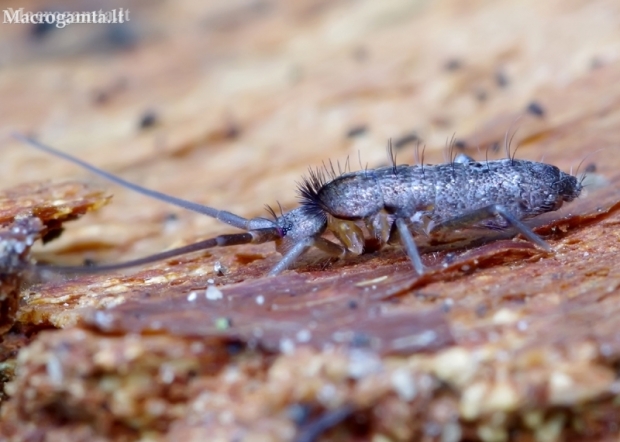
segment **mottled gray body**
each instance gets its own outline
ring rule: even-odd
[[[424,234],[440,242],[443,233],[473,226],[500,228],[511,227],[544,250],[551,251],[550,246],[521,221],[557,209],[565,202],[571,201],[579,195],[582,187],[576,178],[549,164],[513,159],[479,162],[460,154],[452,163],[437,165],[396,166],[393,155],[392,166],[337,175],[329,170],[313,172],[300,186],[301,206],[278,216],[272,210],[273,220],[262,218],[247,219],[229,212],[194,203],[134,184],[67,154],[21,135],[15,135],[21,140],[38,149],[69,161],[118,184],[156,199],[207,215],[246,232],[220,236],[124,263],[84,268],[64,268],[70,272],[86,272],[115,270],[148,263],[195,251],[238,244],[274,241],[283,257],[269,274],[274,276],[286,269],[311,247],[317,247],[330,255],[342,257],[349,253],[358,254],[364,252],[364,233],[357,222],[363,222],[369,231],[382,245],[398,239],[405,249],[416,271],[421,275],[424,269],[413,235]],[[333,232],[339,243],[328,240],[322,236],[327,229]],[[328,182],[325,175],[332,175]]]
[[[570,201],[578,196],[580,190],[575,178],[561,171],[555,166],[531,161],[505,159],[480,163],[473,161],[435,165],[386,167],[344,174],[325,184],[316,194],[316,200],[324,211],[337,218],[352,220],[365,219],[384,211],[397,217],[420,219],[420,215],[427,215],[436,225],[465,214],[492,205],[501,205],[517,219],[527,219],[549,211],[557,210],[565,201]],[[507,224],[502,218],[484,223],[489,227],[503,227]]]

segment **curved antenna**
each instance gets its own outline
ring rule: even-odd
[[[98,266],[68,266],[46,265],[37,265],[33,267],[39,271],[50,271],[55,273],[68,274],[93,274],[97,273],[121,270],[144,265],[187,254],[216,247],[225,247],[235,245],[251,243],[257,244],[267,242],[275,239],[281,236],[277,228],[266,228],[243,233],[222,235],[159,253],[121,263],[113,264],[106,264]]]
[[[137,185],[96,167],[76,157],[58,150],[26,136],[18,133],[12,133],[13,137],[39,150],[63,159],[79,166],[103,178],[139,193],[161,201],[169,203],[185,209],[203,214],[235,227],[246,230],[248,229],[248,219],[242,217],[228,212],[185,200]]]

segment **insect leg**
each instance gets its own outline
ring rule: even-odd
[[[463,215],[451,219],[437,225],[432,229],[431,233],[441,231],[448,231],[470,226],[481,221],[498,216],[500,216],[519,233],[542,249],[548,252],[554,251],[547,243],[522,222],[507,210],[504,206],[500,205],[494,204],[473,211]]]
[[[399,218],[395,221],[403,246],[404,246],[416,272],[421,276],[424,272],[424,267],[421,260],[417,247],[405,221],[403,218]]]
[[[380,212],[366,219],[365,222],[367,228],[372,236],[382,245],[384,245],[388,242],[392,226],[392,221],[387,217],[389,216],[385,213]]]
[[[328,227],[340,242],[351,252],[356,255],[361,255],[364,247],[364,235],[361,229],[353,222],[334,218],[330,216],[328,218]],[[322,248],[317,242],[316,247]],[[328,250],[324,250],[328,253],[333,254]]]
[[[268,274],[268,276],[275,276],[288,268],[302,255],[311,247],[314,246],[327,253],[332,256],[343,257],[346,253],[346,249],[343,247],[325,239],[319,236],[320,237],[308,237],[303,239],[290,248],[283,256],[283,257],[271,270]]]
[[[215,247],[225,247],[235,245],[251,243],[257,244],[275,240],[280,237],[278,230],[274,228],[269,229],[261,229],[243,233],[222,235],[212,238],[152,255],[121,263],[96,266],[66,266],[44,265],[36,265],[37,269],[51,271],[57,273],[75,273],[86,274],[120,270],[144,265],[182,255]]]

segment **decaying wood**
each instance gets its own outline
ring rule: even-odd
[[[271,244],[233,247],[180,258],[123,275],[93,275],[53,280],[22,290],[14,328],[3,339],[7,398],[2,402],[0,434],[12,440],[296,440],[323,432],[324,440],[599,440],[618,436],[618,393],[620,278],[617,226],[620,222],[620,82],[618,6],[604,1],[549,4],[544,10],[534,1],[416,3],[395,0],[387,2],[296,2],[187,4],[183,9],[164,3],[147,12],[136,7],[132,44],[115,46],[103,30],[78,27],[34,41],[19,28],[0,28],[17,51],[9,57],[14,69],[0,71],[3,123],[14,129],[33,131],[44,141],[143,184],[246,216],[261,215],[262,204],[295,205],[294,183],[309,165],[361,155],[373,167],[385,161],[383,145],[394,136],[400,162],[412,163],[416,138],[427,143],[426,162],[441,162],[444,141],[456,133],[459,148],[481,160],[504,155],[494,150],[511,126],[518,127],[519,157],[548,162],[563,168],[596,165],[580,200],[531,222],[557,252],[549,257],[519,238],[426,253],[423,259],[430,272],[418,279],[404,253],[397,248],[336,263],[316,251],[276,279],[264,276],[278,259]],[[228,230],[224,227],[115,188],[114,204],[73,224],[39,256],[56,263],[67,258],[119,261]],[[83,188],[30,186],[0,208],[0,217],[6,225],[21,213],[35,215],[53,227],[107,200],[102,192],[86,198]],[[76,169],[8,141],[3,145],[3,183],[75,175]],[[61,218],[52,216],[62,195],[73,195]],[[71,84],[70,93],[57,92],[58,84]],[[213,270],[218,261],[228,269],[222,274]]]
[[[15,354],[29,339],[21,328],[22,323],[14,327],[18,310],[23,300],[20,290],[37,277],[36,273],[31,267],[30,250],[36,240],[53,237],[59,234],[65,222],[73,220],[92,210],[96,209],[109,202],[110,196],[100,189],[77,182],[54,183],[45,182],[26,184],[0,191],[0,332],[2,336],[0,347],[0,381],[3,386],[6,381],[12,378]],[[5,399],[4,391],[0,398]]]

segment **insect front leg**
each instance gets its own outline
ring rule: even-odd
[[[328,219],[328,228],[336,237],[349,251],[355,255],[361,255],[365,244],[363,232],[353,221],[342,220],[329,216]],[[327,249],[326,252],[332,254]]]
[[[469,227],[482,221],[499,216],[501,217],[512,227],[519,233],[542,249],[550,253],[554,251],[547,243],[522,222],[511,213],[502,205],[493,204],[456,217],[436,225],[432,229],[430,233],[448,232]]]
[[[276,276],[288,268],[302,255],[311,247],[316,247],[332,256],[335,256],[340,258],[345,256],[347,252],[347,249],[323,238],[319,236],[315,237],[307,237],[299,241],[286,250],[283,254],[283,258],[274,266],[268,274],[268,276]]]

